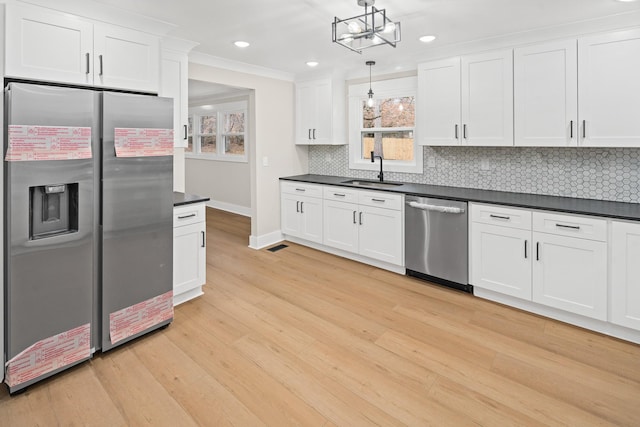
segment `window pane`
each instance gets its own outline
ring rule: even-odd
[[[362,105],[363,111],[363,128],[379,128],[402,127],[413,127],[415,123],[415,99],[413,96],[405,97],[381,99],[375,99],[372,107],[367,106],[367,102],[363,101]]]
[[[224,117],[225,125],[224,129],[224,133],[244,133],[244,113],[240,112],[236,112],[234,113],[225,113]]]
[[[210,116],[204,116],[200,117],[200,134],[215,134],[217,127],[217,115],[212,115]]]
[[[188,136],[188,145],[185,150],[185,152],[193,152],[193,138],[192,136]]]
[[[235,135],[233,136],[225,136],[225,153],[233,155],[243,155],[245,151],[244,148],[244,135]]]
[[[204,153],[216,153],[216,138],[215,134],[210,136],[202,136],[201,139],[201,152]]]
[[[414,140],[412,131],[398,131],[394,132],[362,132],[362,151],[363,159],[371,159],[370,152],[382,153],[382,157],[386,160],[397,160],[412,161],[414,158]]]

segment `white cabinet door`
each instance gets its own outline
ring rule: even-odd
[[[13,3],[7,5],[6,26],[6,65],[5,72],[6,76],[80,84],[93,84],[93,66],[90,61],[93,50],[93,24],[59,13],[36,7]]]
[[[475,287],[486,289],[524,299],[531,300],[532,296],[531,259],[531,230],[505,227],[473,222],[472,226],[471,247],[471,284]]]
[[[332,115],[333,106],[332,103],[332,83],[330,79],[318,81],[315,85],[315,118],[312,131],[312,142],[315,144],[331,144],[333,136]]]
[[[204,222],[201,222],[193,224],[174,228],[174,267],[173,272],[174,296],[178,296],[200,286],[206,282],[206,231]]]
[[[301,233],[299,237],[300,237],[306,240],[318,243],[322,243],[323,239],[323,203],[322,199],[304,197],[300,198]]]
[[[358,253],[358,237],[359,231],[358,218],[359,206],[354,203],[348,203],[329,200],[325,200],[323,213],[324,223],[323,231],[324,235],[323,243],[328,246],[344,250],[349,252]]]
[[[281,229],[283,234],[300,237],[301,233],[300,199],[298,196],[282,193],[281,196]]]
[[[577,75],[577,45],[575,39],[514,49],[514,100],[515,146],[576,146],[578,138]]]
[[[95,85],[107,87],[131,89],[137,91],[158,92],[159,86],[159,39],[152,35],[116,26],[101,24],[94,27],[94,79]]]
[[[461,145],[460,115],[461,111],[461,92],[460,57],[443,60],[430,62],[419,66],[418,71],[417,124],[418,144],[423,145]]]
[[[462,99],[462,140],[464,145],[481,146],[513,146],[513,56],[511,50],[498,51],[462,57],[462,83],[461,87]]]
[[[161,72],[160,96],[173,98],[174,116],[174,146],[183,148],[187,147],[188,105],[188,55],[180,53],[167,51],[162,51]]]
[[[283,234],[301,238],[313,242],[322,243],[323,237],[322,229],[323,225],[323,212],[322,199],[302,196],[293,194],[281,193],[281,229]]]
[[[296,144],[312,144],[312,137],[311,133],[314,125],[315,107],[314,101],[315,99],[315,86],[314,82],[306,82],[296,84]]]
[[[640,30],[636,29],[594,36],[585,37],[578,39],[578,73],[579,87],[578,91],[580,130],[580,145],[595,147],[640,147],[640,95],[640,42]]]
[[[636,224],[613,221],[612,226],[612,243],[611,264],[612,274],[611,293],[612,299],[610,320],[613,323],[635,329],[640,331],[640,224]]]
[[[533,246],[533,301],[553,307],[600,320],[607,321],[607,243],[538,232],[533,232]]]
[[[358,221],[360,226],[359,235],[359,254],[365,256],[400,266],[404,264],[403,255],[403,240],[402,215],[401,211],[360,205],[360,211]]]

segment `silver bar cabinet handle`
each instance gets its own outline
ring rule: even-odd
[[[202,246],[200,247],[206,247],[206,238],[205,231],[201,231],[202,235]]]
[[[572,229],[576,230],[580,230],[580,226],[575,226],[560,224],[558,224],[557,222],[556,227]]]
[[[582,125],[582,129],[583,139],[586,138],[586,120],[583,120]]]
[[[316,130],[314,127],[313,132],[313,138],[315,141],[316,137]]]
[[[300,202],[298,201],[296,201],[296,212],[298,213],[300,212],[299,207]]]
[[[192,213],[192,214],[182,216],[178,216],[178,219],[184,219],[192,217],[195,217],[196,215],[196,213]]]
[[[303,203],[301,200],[300,205],[300,213],[304,213],[303,208],[304,201]]]
[[[184,129],[184,138],[182,139],[187,140],[188,138],[188,129],[187,125],[183,125]]]
[[[570,139],[573,139],[573,120],[571,120],[570,123]]]
[[[86,62],[86,74],[89,74],[90,72],[90,55],[88,52],[85,54]]]
[[[528,242],[526,239],[524,242],[524,258],[527,259],[528,257],[527,250],[527,246]]]
[[[103,55],[99,55],[99,75],[102,76],[103,74]]]
[[[455,139],[459,139],[458,131],[459,125],[457,124],[455,124]]]
[[[536,242],[536,259],[538,262],[540,258],[539,257],[539,242]]]
[[[467,139],[467,125],[465,124],[463,124],[463,138],[466,139]]]
[[[363,224],[362,219],[362,212],[359,212],[359,225],[362,225]]]
[[[353,224],[357,224],[356,219],[356,212],[354,209],[353,214]]]

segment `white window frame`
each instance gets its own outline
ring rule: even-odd
[[[348,90],[349,98],[349,168],[354,169],[378,171],[380,166],[377,159],[374,163],[367,159],[363,159],[361,135],[363,131],[404,131],[409,130],[413,131],[414,141],[414,161],[384,160],[384,171],[423,174],[423,159],[422,146],[418,145],[416,133],[416,122],[413,128],[363,128],[362,103],[368,99],[369,82],[366,83],[351,85]],[[405,77],[401,78],[371,82],[374,94],[373,99],[380,99],[397,98],[411,96],[417,101],[417,77]]]
[[[220,161],[239,162],[245,163],[248,162],[248,101],[237,101],[189,108],[189,114],[192,118],[193,125],[192,130],[193,152],[185,152],[185,157],[192,159],[199,159]],[[207,134],[200,134],[200,117],[217,115],[216,128],[216,153],[201,153],[200,137]],[[223,128],[224,126],[224,115],[227,113],[244,113],[244,132],[240,133],[225,133]],[[226,153],[224,141],[226,136],[236,136],[243,135],[244,141],[244,154],[240,155]]]

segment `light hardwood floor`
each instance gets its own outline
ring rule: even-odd
[[[208,249],[206,295],[175,308],[175,320],[170,326],[34,386],[21,395],[9,397],[4,387],[0,393],[0,426],[100,425],[209,426],[361,426],[382,425],[434,426],[640,425],[640,346],[631,344],[476,298],[472,296],[291,244],[277,253],[248,249],[249,219],[208,208],[207,217]]]

